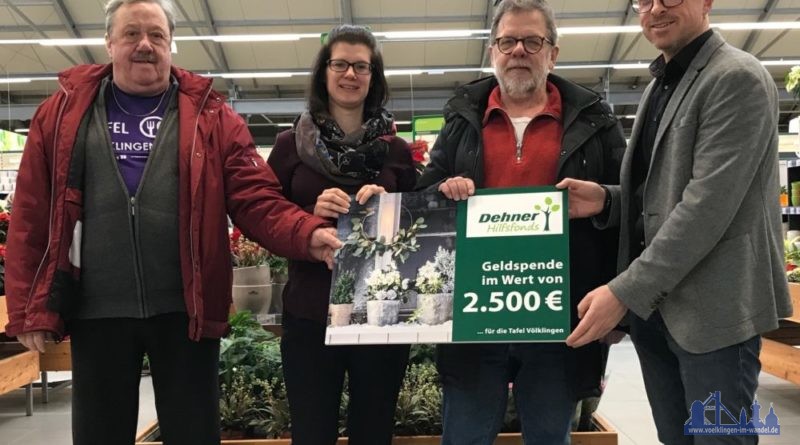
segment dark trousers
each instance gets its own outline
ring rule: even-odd
[[[294,318],[286,314],[283,321],[283,333],[281,341],[282,360],[291,417],[293,445],[331,445],[336,443],[338,432],[338,419],[344,379],[348,375],[349,401],[347,423],[347,433],[350,445],[389,445],[391,441],[395,410],[399,391],[404,377],[409,355],[409,345],[353,346],[328,346],[324,344],[325,326],[315,321]]]
[[[519,344],[439,345],[437,349],[438,368],[443,380],[443,445],[492,445],[502,427],[508,403],[509,383],[513,381],[513,394],[525,444],[565,445],[569,443],[570,424],[577,403],[570,377],[568,348],[562,343]]]
[[[188,316],[183,313],[161,315],[146,319],[112,319],[76,320],[70,323],[73,375],[72,416],[74,445],[129,445],[134,443],[139,405],[139,385],[144,353],[148,354],[162,440],[165,445],[219,445],[220,439],[218,373],[219,340],[205,339],[197,343],[188,339]]]
[[[723,404],[737,419],[722,418],[723,424],[737,420],[740,412],[744,407],[749,418],[757,387],[760,368],[759,356],[761,344],[760,336],[756,336],[744,342],[706,353],[698,354],[690,353],[679,346],[667,330],[659,312],[655,312],[647,321],[635,316],[632,321],[630,334],[640,360],[646,390],[658,433],[659,441],[667,445],[758,444],[758,436],[700,436],[684,435],[684,425],[690,417],[690,407],[695,400],[705,401],[712,392],[720,391]],[[766,412],[761,412],[760,418],[764,418]]]

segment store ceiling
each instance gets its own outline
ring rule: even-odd
[[[433,30],[489,29],[494,1],[478,0],[178,0],[178,36],[248,34],[321,33],[342,22],[369,26],[375,32]],[[307,72],[319,47],[319,39],[311,38],[288,42],[227,43],[178,41],[174,64],[202,73],[299,71]],[[103,0],[0,0],[0,39],[98,38],[104,36]],[[233,98],[236,109],[246,117],[259,144],[270,145],[279,127],[271,124],[290,121],[303,106],[303,96],[308,76],[301,75],[288,78],[215,79],[215,87]],[[486,39],[471,38],[458,40],[382,41],[382,48],[387,69],[469,67],[478,70],[489,65],[485,53]],[[53,47],[36,44],[0,44],[0,76],[10,78],[51,76],[77,63],[104,63],[108,60],[103,46],[73,46]],[[639,33],[615,34],[564,35],[560,40],[559,65],[576,65],[649,62],[658,54]],[[390,76],[389,82],[393,99],[390,105],[401,122],[415,115],[438,113],[455,87],[486,75],[480,71]],[[619,116],[634,115],[641,91],[650,79],[647,69],[559,68],[555,72],[607,95]],[[625,0],[552,0],[559,27],[637,25],[638,19]],[[715,0],[711,16],[712,24],[732,22],[800,22],[800,0]],[[58,87],[54,80],[35,80],[29,83],[5,83],[0,79],[0,128],[24,128],[36,104]],[[722,31],[728,42],[765,60],[800,59],[800,30]],[[798,105],[782,90],[782,131],[790,117],[797,115]],[[788,66],[767,67],[781,90]],[[624,119],[626,129],[631,119]]]

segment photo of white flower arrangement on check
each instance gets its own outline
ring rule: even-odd
[[[326,344],[446,343],[451,341],[455,268],[456,204],[439,193],[393,193],[374,196],[363,206],[352,199],[349,214],[342,214],[337,222],[338,237],[344,241],[344,247],[338,252],[333,273],[329,309],[330,319],[326,334]]]

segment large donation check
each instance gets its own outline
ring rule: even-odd
[[[350,212],[339,217],[338,232],[345,245],[338,253],[332,277],[326,344],[474,343],[481,342],[563,342],[570,333],[569,240],[566,193],[551,187],[528,187],[523,188],[479,190],[466,201],[454,202],[437,193],[394,193],[375,196],[362,206],[352,200]]]

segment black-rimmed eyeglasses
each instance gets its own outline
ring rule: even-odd
[[[351,63],[345,60],[339,59],[329,59],[327,62],[328,67],[333,71],[338,72],[346,72],[352,66],[354,73],[360,75],[366,75],[371,73],[372,69],[372,64],[362,61]]]
[[[655,0],[631,0],[631,6],[634,12],[641,14],[651,12]],[[670,8],[678,6],[683,3],[684,0],[659,0],[665,8]]]
[[[506,54],[511,54],[517,46],[518,42],[522,42],[525,51],[530,54],[535,54],[540,52],[545,42],[553,45],[552,41],[544,37],[536,36],[530,36],[522,38],[506,37],[499,37],[495,39],[494,44],[501,53]]]

